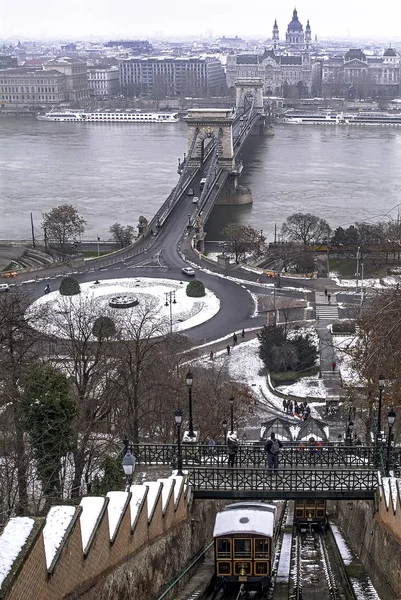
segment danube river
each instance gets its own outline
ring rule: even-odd
[[[187,127],[185,123],[169,124],[97,124],[43,122],[32,119],[2,118],[0,122],[0,239],[28,239],[30,235],[30,215],[32,211],[36,235],[40,236],[41,213],[60,203],[73,203],[88,222],[85,238],[94,239],[98,233],[102,240],[108,238],[110,225],[117,222],[136,226],[140,215],[152,217],[176,183],[178,158],[187,150]],[[328,220],[332,227],[349,225],[357,221],[367,220],[375,222],[386,215],[396,218],[398,205],[401,201],[401,129],[380,127],[360,128],[354,127],[281,125],[276,127],[274,137],[251,137],[243,151],[244,170],[239,183],[251,188],[254,201],[252,206],[215,208],[207,227],[209,240],[218,239],[221,230],[227,222],[236,221],[262,229],[271,241],[276,222],[279,231],[283,221],[294,212],[310,212]]]

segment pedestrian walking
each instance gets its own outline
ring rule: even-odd
[[[230,345],[228,344],[226,348],[227,354],[228,355],[230,355]]]
[[[283,410],[286,414],[287,410],[287,401],[284,397],[283,402]]]
[[[227,440],[228,467],[232,467],[236,464],[237,458],[238,448],[238,444],[237,437],[235,433],[229,433]]]
[[[237,335],[235,332],[233,335],[233,344],[234,346],[237,345],[238,341]]]
[[[279,453],[282,446],[281,441],[277,440],[274,432],[272,432],[270,438],[266,443],[264,449],[266,453],[266,465],[269,470],[270,471],[278,469],[279,459]]]
[[[245,336],[245,331],[246,330],[242,329],[241,336],[243,339]]]
[[[214,358],[214,353],[211,349],[210,354],[210,360],[213,360]]]
[[[328,295],[328,292],[326,288],[324,291],[325,297],[329,296]]]
[[[336,363],[334,360],[332,363],[332,371],[335,372],[336,367]]]
[[[331,304],[331,294],[329,293],[327,294],[328,304]]]

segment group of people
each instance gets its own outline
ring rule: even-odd
[[[309,418],[311,411],[308,405],[307,401],[302,402],[298,403],[295,399],[293,403],[293,401],[289,399],[283,399],[283,409],[285,413],[291,416],[296,416],[301,419],[305,421]]]
[[[236,346],[238,343],[238,337],[237,333],[234,333],[233,335],[232,342],[233,346]],[[229,343],[226,347],[226,351],[228,356],[229,356],[231,351],[231,347]],[[209,353],[210,360],[214,360],[214,351],[212,350],[210,350],[210,355]],[[243,328],[241,332],[241,337],[244,338],[245,336],[245,331]]]

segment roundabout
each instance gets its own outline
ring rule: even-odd
[[[55,337],[66,338],[73,329],[76,336],[84,331],[92,330],[94,322],[100,317],[108,317],[113,320],[117,332],[116,336],[122,339],[130,339],[138,329],[142,330],[143,335],[152,337],[185,331],[212,319],[220,310],[220,301],[210,289],[205,289],[205,296],[200,298],[187,297],[186,284],[172,279],[153,279],[145,277],[136,278],[107,279],[100,281],[91,281],[80,284],[80,293],[72,296],[63,296],[57,290],[38,298],[30,307],[29,311],[36,327]],[[170,295],[174,295],[174,303],[165,301]]]

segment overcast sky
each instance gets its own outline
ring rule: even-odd
[[[0,24],[0,40],[18,37],[33,39],[50,38],[78,39],[94,37],[129,38],[175,37],[244,36],[262,39],[270,38],[273,24],[276,17],[282,40],[295,5],[304,28],[309,17],[313,38],[316,33],[318,38],[339,37],[401,39],[401,0],[385,0],[379,3],[368,0],[334,0],[330,2],[319,0],[305,0],[295,3],[291,0],[278,0],[274,3],[263,0],[254,0],[249,3],[237,0],[190,0],[186,2],[179,0],[119,0],[115,2],[103,0],[72,0],[61,2],[53,0],[2,0]]]

